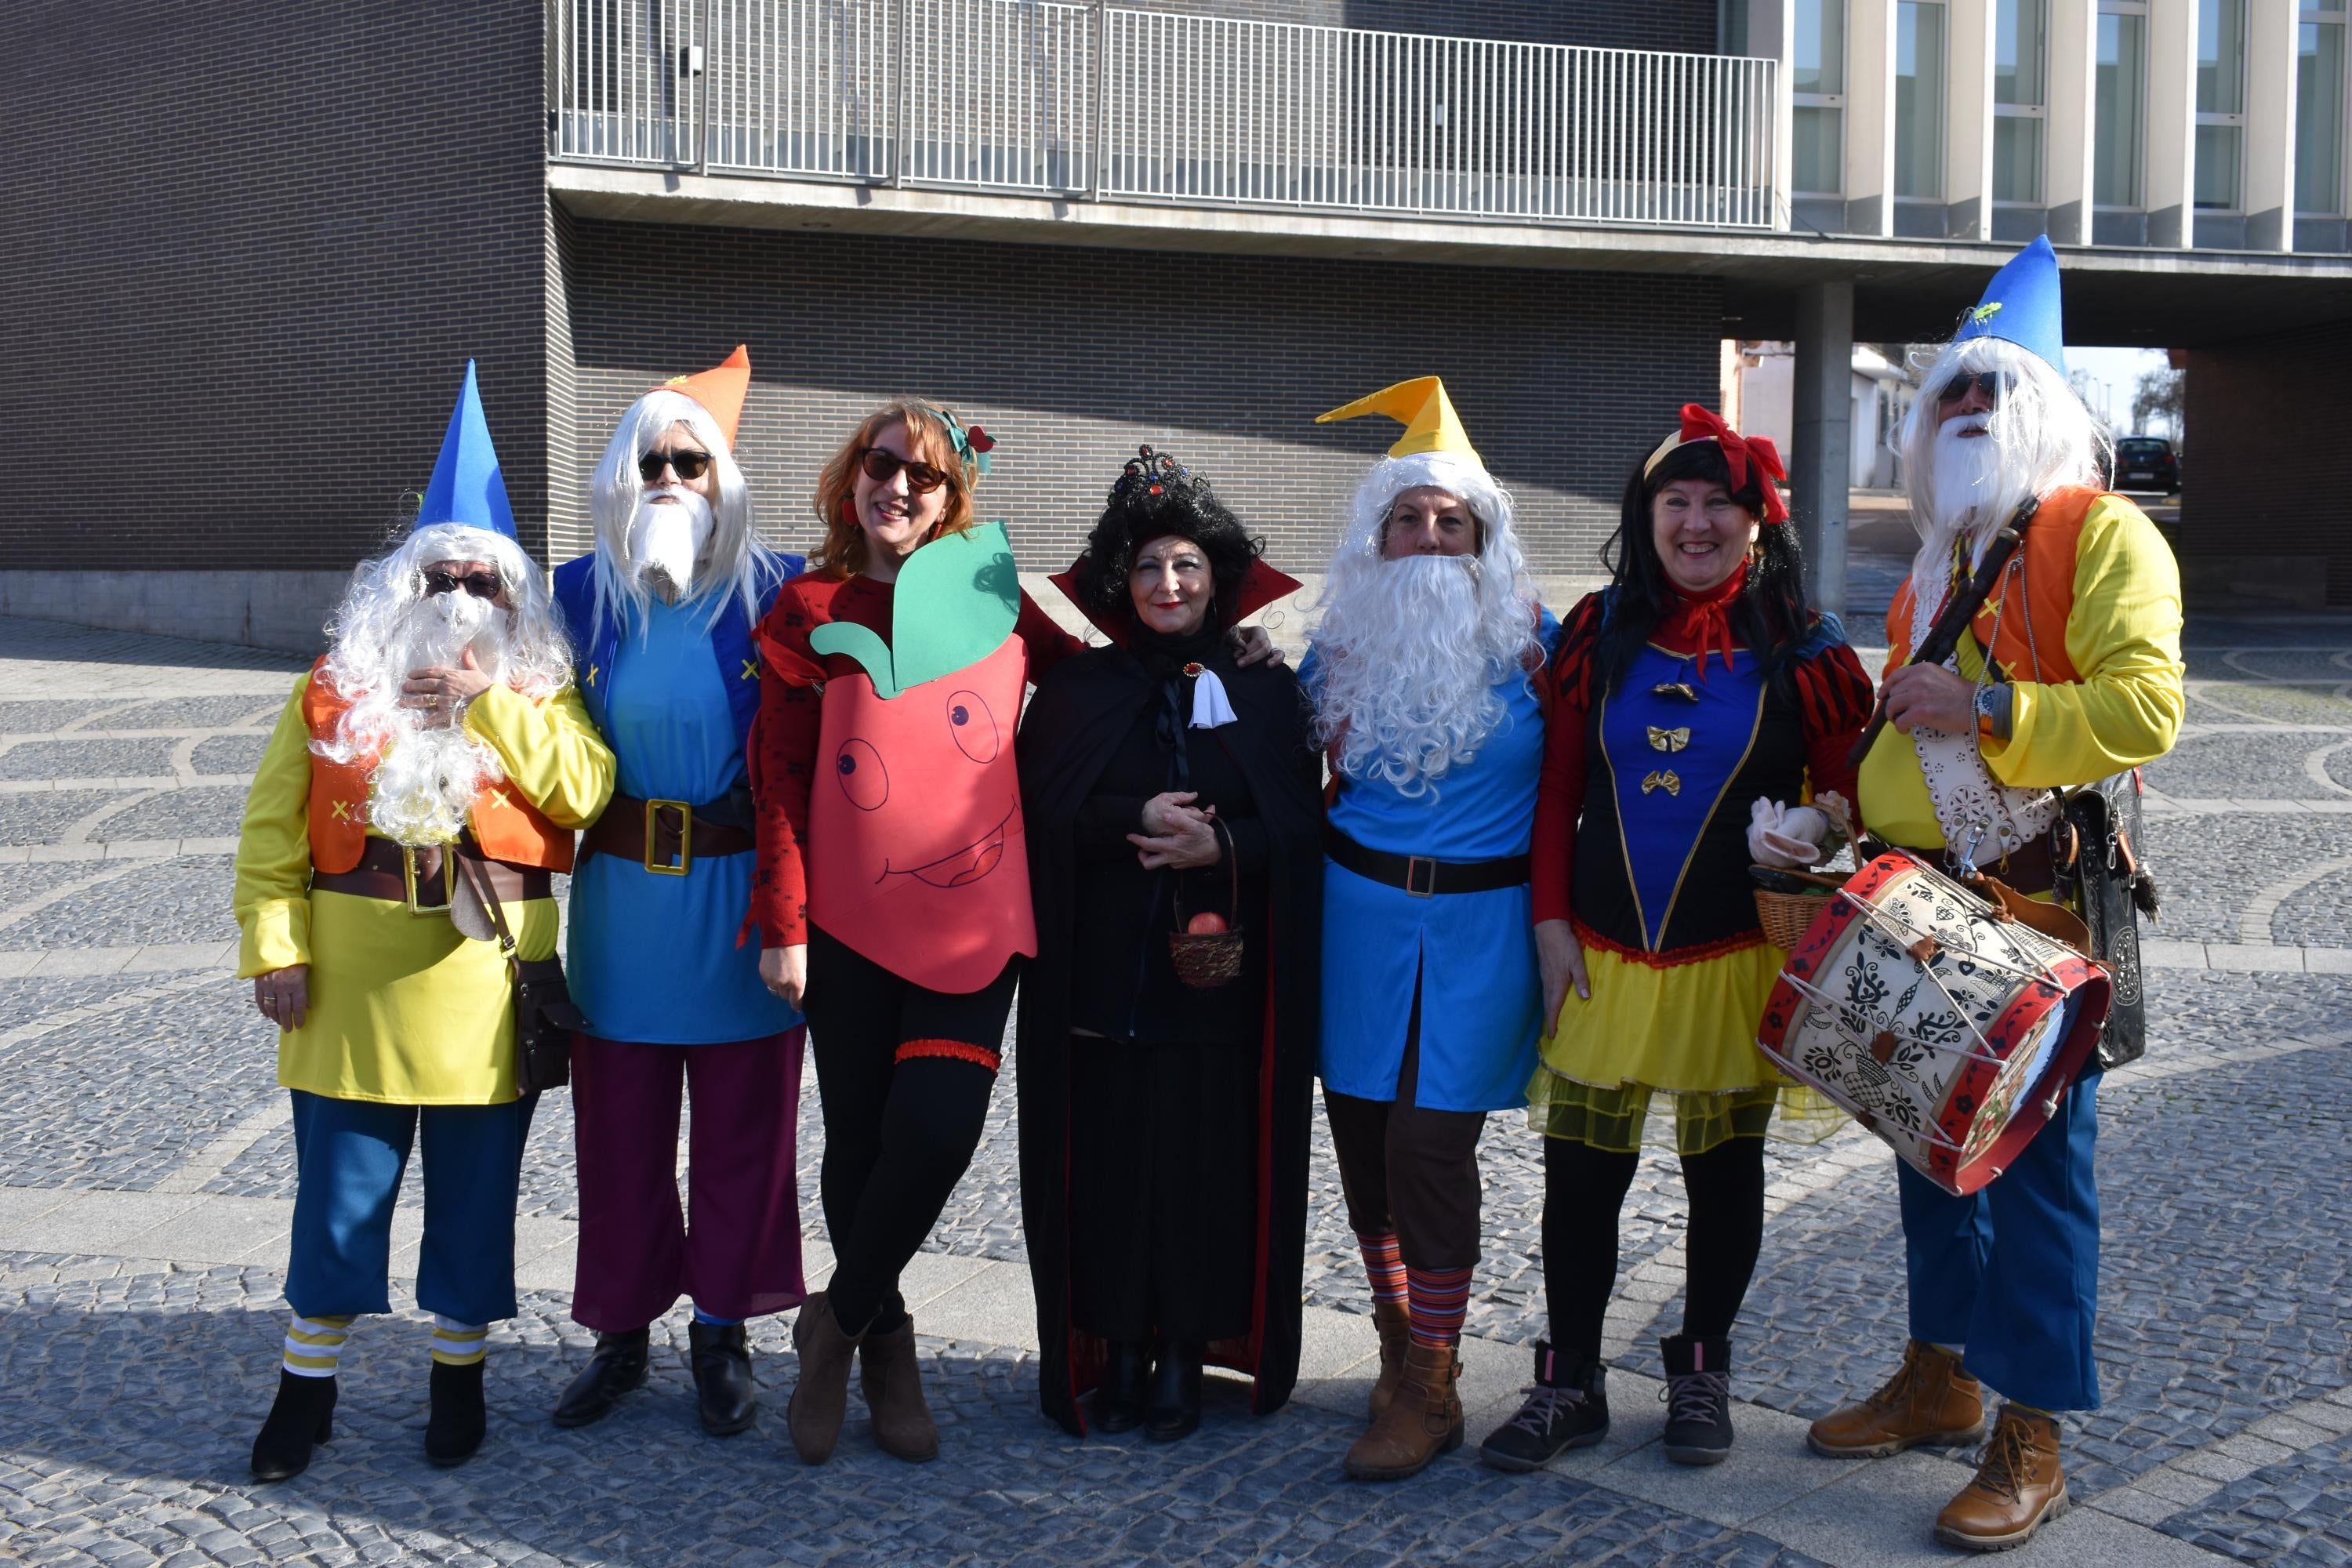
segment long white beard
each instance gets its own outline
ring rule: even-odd
[[[674,601],[688,595],[700,560],[709,542],[714,526],[713,510],[702,495],[682,487],[666,486],[646,490],[628,528],[627,549],[631,571],[664,597]]]
[[[1497,687],[1533,633],[1532,611],[1511,592],[1487,592],[1480,562],[1470,556],[1415,556],[1344,564],[1316,634],[1323,656],[1315,691],[1319,735],[1340,742],[1340,766],[1359,780],[1382,780],[1410,797],[1427,793],[1454,766],[1467,763],[1507,717]]]
[[[428,597],[403,611],[395,635],[375,648],[337,648],[336,668],[360,672],[359,689],[345,691],[353,700],[331,740],[320,748],[339,761],[355,762],[383,752],[371,778],[369,821],[377,833],[410,847],[453,842],[466,827],[467,813],[482,787],[505,776],[495,754],[466,731],[462,710],[451,714],[446,726],[427,723],[438,714],[399,706],[402,684],[411,672],[431,667],[459,668],[464,652],[471,648],[480,668],[497,680],[505,663],[509,618],[491,605],[461,591]]]
[[[1988,416],[1978,415],[1947,420],[1937,432],[1930,469],[1922,487],[1924,508],[1919,519],[1920,546],[1913,560],[1912,581],[1916,609],[1913,618],[1914,647],[1925,635],[1950,586],[1956,548],[1963,539],[1969,542],[1969,563],[1973,565],[1978,547],[1990,538],[2024,500],[2031,482],[2022,464],[2006,450],[1997,434],[1966,437],[1966,430],[1988,428]]]

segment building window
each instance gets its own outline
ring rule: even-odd
[[[2330,217],[2343,214],[2347,10],[2305,8],[2299,26],[2294,205],[2297,212]]]
[[[2147,9],[2144,0],[2101,0],[2096,36],[2094,175],[2094,205],[2135,209],[2141,205],[2141,154],[2144,115]]]
[[[1994,66],[1993,199],[2037,205],[2042,201],[2043,128],[2046,116],[2046,0],[1998,0]]]
[[[1793,121],[1792,184],[1798,193],[1837,195],[1843,189],[1843,113],[1844,103],[1844,0],[1797,0],[1791,80]]]
[[[1941,197],[1945,37],[1945,5],[1939,0],[1899,0],[1895,16],[1895,196],[1935,200]]]
[[[2194,205],[2200,209],[2238,210],[2242,205],[2242,144],[2245,133],[2245,0],[2199,0],[2194,188]]]

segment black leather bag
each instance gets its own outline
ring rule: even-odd
[[[568,984],[559,958],[524,961],[516,957],[517,945],[500,902],[476,857],[461,854],[457,858],[471,900],[452,896],[452,918],[458,930],[473,935],[473,912],[461,907],[469,901],[477,907],[509,963],[515,1000],[516,1078],[519,1093],[533,1094],[568,1086],[573,1036],[585,1030],[588,1022],[569,996]]]
[[[2137,921],[2142,901],[2154,905],[2154,881],[2138,858],[2138,787],[2136,776],[2126,773],[2069,796],[2057,832],[2055,868],[2059,888],[2088,928],[2091,955],[2111,970],[2114,999],[2097,1048],[2097,1064],[2103,1071],[2139,1059],[2146,1052],[2146,1007]]]

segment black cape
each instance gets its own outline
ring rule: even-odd
[[[1024,966],[1015,1050],[1023,1216],[1041,1342],[1041,1402],[1044,1413],[1077,1436],[1087,1431],[1079,1397],[1097,1384],[1104,1342],[1074,1328],[1070,1310],[1068,1021],[1076,894],[1076,816],[1142,706],[1157,699],[1158,681],[1135,657],[1116,645],[1072,656],[1049,671],[1025,711],[1017,745],[1039,953]],[[1265,1415],[1286,1403],[1296,1382],[1300,1348],[1304,1236],[1319,994],[1321,846],[1320,758],[1308,739],[1308,713],[1294,674],[1276,666],[1219,671],[1239,721],[1191,734],[1190,744],[1222,743],[1247,779],[1268,843],[1267,908],[1243,914],[1267,939],[1267,1018],[1261,1053],[1256,1282],[1252,1332],[1209,1346],[1207,1361],[1254,1377],[1253,1412]]]

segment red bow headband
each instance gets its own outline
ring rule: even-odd
[[[1734,492],[1747,487],[1752,459],[1763,495],[1763,521],[1769,525],[1785,522],[1790,514],[1774,481],[1786,482],[1786,471],[1774,442],[1764,437],[1743,437],[1717,414],[1695,403],[1683,405],[1679,428],[1649,455],[1643,470],[1645,480],[1669,453],[1685,445],[1706,440],[1716,441],[1721,448]]]

